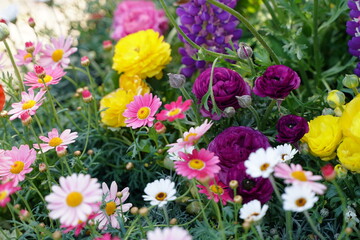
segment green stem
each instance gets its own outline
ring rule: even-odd
[[[359,94],[359,93],[356,87],[351,89],[353,90],[353,91],[355,95],[355,96]]]
[[[191,179],[193,180],[191,181],[193,185],[194,188],[195,186],[195,193],[197,198],[200,205],[201,210],[204,220],[209,228],[210,227],[211,227],[207,218],[204,207],[201,200],[196,184],[195,179]]]
[[[310,216],[308,212],[309,211],[304,211],[304,214],[307,220],[315,234],[319,236],[318,237],[322,240],[325,240],[325,237],[319,232]]]
[[[272,99],[271,103],[270,103],[265,112],[262,123],[261,124],[261,130],[264,127],[273,108],[275,105],[277,100],[276,99]]]
[[[24,91],[24,86],[20,73],[14,60],[14,58],[10,48],[5,38],[3,41],[3,42],[5,46],[8,53],[9,57],[11,61],[11,63],[14,69],[15,74],[19,82],[21,92],[22,91]]]
[[[169,217],[167,211],[166,206],[165,204],[162,208],[164,213],[165,220],[168,226],[170,226]]]
[[[90,106],[87,106],[88,114],[87,119],[88,117],[88,125],[87,129],[86,138],[84,149],[82,152],[81,156],[78,158],[81,159],[81,158],[84,154],[86,151],[87,146],[88,144],[90,132],[90,127],[91,123],[90,125],[91,115]]]
[[[321,74],[320,57],[319,43],[318,34],[318,14],[319,2],[318,0],[314,0],[313,13],[313,40],[314,60],[316,73],[315,76],[315,87],[317,87],[321,78]]]
[[[261,227],[259,224],[256,224],[255,229],[256,227],[257,232],[259,233],[260,239],[264,239]]]
[[[213,203],[217,217],[218,223],[219,223],[219,227],[221,231],[222,237],[225,240],[226,240],[226,236],[223,223],[221,216],[220,210],[218,205],[212,198],[211,202]],[[220,200],[221,202],[221,199]]]
[[[339,235],[338,239],[343,239],[341,238],[345,236],[341,236],[344,235],[345,235],[346,221],[346,205],[347,205],[345,196],[342,190],[338,184],[337,184],[336,180],[332,180],[334,181],[331,181],[334,185],[340,197],[342,207],[343,215],[343,219],[342,230],[340,236]]]
[[[278,30],[282,29],[280,27],[281,25],[273,9],[270,4],[267,0],[263,0],[263,2],[265,5],[271,16],[273,21],[274,21],[274,24],[273,24],[277,30]]]
[[[134,229],[135,228],[135,224],[136,224],[140,217],[140,216],[139,214],[135,220],[134,220],[126,233],[126,237],[125,235],[124,240],[130,239],[129,238],[131,233]]]
[[[282,201],[280,193],[276,185],[276,182],[272,175],[270,175],[269,178],[270,181],[277,197],[280,202],[282,203]]]
[[[286,228],[287,238],[288,240],[292,240],[293,239],[292,232],[293,224],[292,219],[292,215],[290,211],[285,211],[286,223]]]
[[[186,99],[192,100],[191,108],[192,108],[193,113],[195,117],[195,120],[198,125],[200,125],[201,120],[200,119],[199,112],[198,110],[197,112],[196,105],[190,95],[184,87],[181,87],[180,90],[183,95]]]
[[[93,78],[90,73],[89,68],[90,67],[86,67],[87,74],[89,79],[90,91],[91,89],[92,94],[94,94],[94,96],[92,102],[94,110],[95,120],[95,124],[98,130],[99,124],[98,114],[97,105],[97,101],[95,97],[95,90],[96,84]]]
[[[248,108],[251,112],[255,118],[258,130],[261,126],[261,123],[259,115],[256,111],[253,106],[250,105]]]
[[[62,127],[61,126],[60,121],[57,114],[53,100],[53,98],[50,92],[50,89],[49,89],[46,91],[48,96],[49,102],[49,103],[51,106],[51,108],[53,112],[55,121],[61,131],[62,131]]]

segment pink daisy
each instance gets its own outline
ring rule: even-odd
[[[62,77],[66,74],[61,67],[57,67],[53,68],[49,67],[45,69],[46,76],[42,79],[39,78],[36,73],[33,72],[29,72],[25,75],[25,79],[24,84],[27,86],[31,87],[31,89],[40,88],[50,85],[54,85],[58,84]]]
[[[40,149],[41,148],[44,153],[51,149],[55,149],[58,153],[62,152],[67,148],[69,144],[74,143],[76,138],[78,137],[78,133],[76,132],[72,132],[72,134],[70,129],[68,129],[64,130],[59,136],[59,134],[57,129],[53,128],[51,132],[48,133],[48,137],[42,136],[38,137],[43,141],[47,143],[39,144],[35,144],[32,146],[36,149]]]
[[[221,168],[217,165],[219,162],[219,158],[209,151],[205,149],[198,150],[194,149],[191,154],[187,154],[179,151],[179,156],[185,161],[175,161],[175,168],[177,173],[189,179],[195,178],[199,180],[206,178],[214,178],[215,174],[219,172]]]
[[[180,227],[176,226],[170,228],[168,227],[161,230],[160,228],[156,228],[152,231],[148,231],[147,234],[147,240],[192,240],[192,236],[188,233],[188,231]]]
[[[21,102],[11,104],[12,108],[7,114],[12,115],[9,120],[13,120],[20,117],[22,114],[27,112],[30,116],[35,114],[37,109],[41,106],[45,98],[46,97],[43,97],[46,92],[47,91],[40,90],[34,97],[34,93],[33,89],[29,89],[27,94],[25,91],[21,93],[22,97],[22,98]]]
[[[106,233],[100,237],[94,238],[94,240],[122,240],[118,237],[114,236],[114,238],[110,233]]]
[[[101,201],[102,193],[100,185],[95,178],[91,178],[91,175],[77,174],[72,174],[71,176],[59,178],[60,187],[56,185],[52,187],[52,193],[44,198],[48,203],[47,208],[50,210],[49,217],[53,219],[60,219],[60,224],[68,226],[76,226],[80,221],[85,222],[91,213],[98,210],[98,202]]]
[[[192,146],[209,130],[213,123],[210,120],[209,124],[207,118],[204,123],[201,125],[197,127],[193,128],[193,127],[187,132],[183,133],[183,138],[179,138],[176,143],[170,144],[166,146],[171,146],[171,148],[167,150],[169,153],[174,152],[182,148]]]
[[[146,125],[150,127],[153,125],[154,115],[161,105],[161,101],[157,96],[153,96],[150,92],[142,96],[135,96],[133,101],[127,105],[127,109],[124,111],[123,116],[128,118],[125,122],[127,127],[131,127],[135,129]]]
[[[215,179],[211,179],[209,182],[209,186],[207,187],[206,187],[202,185],[198,185],[196,186],[200,188],[199,192],[204,194],[209,198],[207,199],[212,199],[216,202],[219,202],[220,199],[223,205],[227,205],[227,201],[232,201],[232,200],[231,196],[230,198],[229,187],[222,183],[218,178],[219,177],[215,177]]]
[[[62,231],[64,232],[62,233],[67,233],[73,230],[75,230],[74,232],[74,236],[77,237],[86,226],[90,220],[94,219],[98,214],[99,213],[91,213],[88,217],[86,221],[79,221],[77,225],[74,226],[70,225],[62,225],[59,227],[64,228],[66,229]]]
[[[132,203],[123,204],[130,195],[128,186],[121,191],[122,195],[121,199],[117,198],[118,187],[115,181],[113,181],[109,189],[106,183],[102,183],[102,189],[105,205],[103,209],[99,211],[99,215],[94,219],[99,222],[98,229],[107,229],[109,223],[114,228],[120,229],[118,218],[123,216],[123,213],[128,211],[132,207]]]
[[[17,185],[13,183],[15,182],[10,181],[3,184],[0,184],[0,205],[1,207],[5,207],[8,202],[10,202],[10,195],[16,192],[22,188],[15,186]]]
[[[42,53],[44,54],[40,57],[39,64],[42,66],[47,67],[51,67],[62,66],[60,67],[65,68],[70,64],[70,60],[69,56],[76,52],[78,48],[73,48],[71,47],[73,40],[70,36],[66,38],[62,36],[58,38],[51,38],[52,45],[46,45],[44,50],[43,48]]]
[[[164,106],[166,110],[162,110],[161,112],[156,115],[156,119],[161,121],[166,120],[172,122],[177,119],[184,119],[185,117],[184,112],[186,112],[190,107],[192,103],[192,100],[187,100],[184,102],[182,102],[182,96],[179,96],[176,102],[172,102],[169,104],[165,104]]]
[[[5,157],[1,158],[0,165],[0,180],[5,181],[12,180],[15,185],[19,185],[17,184],[25,179],[25,174],[30,173],[33,169],[29,167],[35,162],[36,158],[36,152],[34,149],[30,149],[28,145],[21,145],[19,148],[13,147],[12,150],[5,151]]]
[[[34,43],[28,42],[27,44],[31,43],[30,44],[34,46],[33,52],[31,53],[25,50],[23,50],[19,49],[17,54],[13,56],[17,59],[17,60],[16,64],[19,66],[26,65],[33,61],[35,57],[42,49],[42,45],[40,42],[35,45],[32,44]]]
[[[315,181],[320,180],[323,178],[319,175],[315,175],[310,171],[305,171],[303,170],[301,165],[299,164],[291,164],[290,166],[284,163],[280,163],[275,167],[275,171],[274,175],[279,178],[285,179],[285,183],[297,185],[306,185],[310,187],[313,192],[323,195],[326,189],[326,186],[320,183],[314,182]]]

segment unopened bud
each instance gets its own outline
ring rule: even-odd
[[[232,189],[237,189],[239,185],[237,180],[231,180],[229,183],[229,187]]]
[[[56,148],[56,152],[58,157],[62,157],[66,155],[67,153],[67,149],[63,146],[57,146]]]
[[[26,209],[22,209],[21,211],[20,209],[19,216],[20,220],[25,221],[29,219],[30,215],[30,214]]]
[[[38,65],[35,65],[34,68],[35,73],[38,78],[43,79],[46,75],[46,73],[44,68]]]
[[[8,24],[6,24],[2,22],[0,22],[0,41],[4,41],[9,35],[10,34],[9,29],[7,25]]]
[[[331,165],[333,164],[327,164],[321,168],[321,171],[323,176],[325,180],[330,181],[335,179],[336,177],[336,172],[333,166]]]
[[[137,215],[139,211],[140,210],[136,207],[132,207],[130,210],[130,213],[134,215]]]
[[[238,195],[237,194],[234,198],[234,202],[238,204],[240,204],[244,201],[243,200],[242,196]]]
[[[348,228],[345,228],[345,232],[348,236],[349,235],[353,232],[353,229],[350,227],[346,227]]]
[[[77,90],[76,88],[76,93],[77,93],[81,94],[84,90],[84,88],[78,88]]]
[[[106,40],[102,42],[103,46],[103,49],[106,51],[111,51],[112,47],[113,47],[112,42],[111,40]]]
[[[347,169],[342,166],[341,164],[337,164],[334,168],[336,173],[336,176],[339,178],[345,178],[347,174]]]
[[[147,216],[149,211],[147,207],[143,207],[139,209],[139,215],[143,216]]]
[[[45,226],[45,225],[42,221],[41,224],[40,222],[38,226],[42,228],[46,227]]]
[[[4,110],[0,112],[0,116],[1,118],[5,118],[8,117],[8,111]]]
[[[198,214],[200,212],[201,208],[201,206],[199,202],[198,201],[194,201],[192,202],[186,207],[186,211],[191,214]]]
[[[93,97],[90,91],[86,89],[82,91],[82,94],[83,100],[86,104],[87,103],[91,102],[93,99]]]
[[[80,156],[81,155],[81,151],[77,150],[78,151],[74,151],[74,156]]]
[[[82,108],[83,107],[79,106],[75,109],[78,111],[82,110]]]
[[[47,169],[47,167],[45,163],[40,163],[38,167],[40,172],[45,172]]]
[[[159,134],[162,134],[166,132],[166,126],[161,122],[159,121],[155,123],[154,126],[155,131]]]
[[[14,207],[16,209],[20,209],[21,207],[21,205],[19,204],[15,204]]]
[[[244,229],[245,230],[249,230],[251,227],[251,223],[252,222],[248,221],[245,220],[242,225],[242,226]]]
[[[148,163],[144,163],[144,167],[147,167],[145,168],[149,167],[149,164]]]
[[[168,73],[169,81],[171,87],[174,88],[179,88],[183,87],[186,81],[186,79],[184,75],[180,74],[178,74]]]
[[[30,54],[34,52],[35,48],[33,43],[31,42],[25,42],[25,49],[29,54],[30,52]]]
[[[122,198],[123,197],[123,193],[121,192],[117,192],[116,195],[118,198]]]
[[[234,116],[236,112],[235,108],[231,106],[229,107],[227,107],[225,108],[223,114],[224,112],[225,117],[230,118]]]
[[[251,47],[245,43],[244,42],[240,42],[242,43],[239,43],[239,47],[237,51],[237,54],[240,59],[248,59],[252,57],[253,53],[253,51]]]
[[[62,239],[62,235],[61,231],[56,231],[52,234],[52,238],[55,240],[59,240]]]
[[[333,90],[329,92],[326,100],[331,108],[335,108],[341,106],[345,104],[345,97],[344,93],[338,90]]]
[[[87,56],[83,56],[81,59],[81,65],[84,67],[88,67],[90,65],[90,61],[88,57]]]
[[[36,24],[33,18],[31,16],[28,20],[28,25],[33,28],[34,28]]]
[[[236,96],[236,97],[238,101],[239,106],[242,108],[246,108],[250,107],[252,103],[252,99],[250,95],[244,95],[242,96]]]
[[[176,225],[177,223],[177,219],[176,218],[172,218],[169,223],[172,225]]]
[[[343,85],[348,88],[357,88],[359,85],[359,77],[353,74],[349,75],[346,75],[342,81]]]
[[[133,169],[134,168],[134,164],[132,162],[128,162],[126,165],[126,169],[129,170]]]
[[[329,108],[324,108],[322,111],[322,115],[334,115],[335,113],[333,109]]]
[[[95,152],[91,149],[90,148],[87,152],[88,155],[93,155],[94,153]]]
[[[24,113],[20,115],[20,119],[21,119],[23,125],[26,126],[30,125],[32,122],[32,118],[28,112],[24,112]]]

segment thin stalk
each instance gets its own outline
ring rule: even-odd
[[[276,185],[276,182],[272,175],[270,175],[269,178],[270,181],[277,197],[280,202],[282,202],[281,196],[279,191]]]
[[[139,214],[135,220],[134,220],[126,233],[126,237],[125,235],[124,240],[130,239],[129,238],[131,233],[134,229],[135,228],[135,224],[136,224],[140,217],[140,216]]]
[[[259,115],[256,111],[253,106],[250,105],[248,108],[251,112],[255,118],[258,130],[261,126],[261,123]]]
[[[313,29],[312,27],[313,33],[313,48],[314,54],[315,72],[316,70],[315,79],[315,87],[317,87],[321,78],[320,53],[319,45],[318,30],[318,14],[319,2],[318,0],[314,0],[313,11]]]
[[[9,203],[7,203],[7,206],[10,211],[10,213],[11,213],[14,224],[14,226],[16,234],[17,239],[19,239],[20,234],[18,233],[20,232],[17,227],[16,220],[14,213],[14,209],[16,209]],[[6,236],[5,234],[4,236]]]
[[[339,235],[338,239],[343,239],[339,237],[345,237],[341,235],[347,234],[345,233],[346,223],[346,211],[345,213],[347,202],[346,204],[346,199],[342,190],[338,184],[337,184],[336,180],[332,180],[334,181],[331,181],[334,185],[340,197],[342,207],[343,215],[343,219],[342,230],[340,236]]]
[[[277,100],[273,99],[272,99],[271,103],[270,103],[265,112],[262,123],[261,124],[261,128],[263,128],[265,126],[266,122],[267,121],[269,116],[271,112],[271,111],[275,105]]]
[[[359,94],[358,90],[356,89],[358,88],[351,88],[353,91],[355,95],[355,96]]]
[[[200,205],[201,210],[204,220],[209,228],[210,227],[211,227],[208,220],[206,215],[204,206],[203,205],[198,191],[195,180],[194,179],[191,181],[193,185],[196,189],[195,193]]]
[[[218,205],[212,198],[211,202],[213,203],[217,217],[222,236],[223,239],[226,240],[226,234],[225,234],[223,222],[221,216],[220,210]]]
[[[167,211],[166,206],[165,204],[162,208],[162,209],[164,213],[164,217],[166,222],[168,226],[170,226],[169,217]]]
[[[272,19],[274,22],[274,24],[273,24],[277,30],[280,30],[280,26],[281,26],[280,22],[277,17],[275,13],[273,8],[272,8],[270,4],[267,0],[263,0],[263,2],[265,5],[272,18]]]
[[[264,239],[261,227],[259,224],[256,224],[255,229],[256,227],[257,232],[259,233],[260,239]]]
[[[50,92],[50,90],[49,88],[46,92],[48,93],[46,93],[48,96],[50,106],[51,104],[51,108],[52,110],[54,115],[55,121],[61,131],[62,131],[62,127],[61,126],[60,121],[57,114],[54,103],[52,98],[53,98]]]
[[[293,224],[292,219],[292,215],[290,211],[285,211],[286,225],[286,227],[287,239],[291,240],[293,239],[292,232]]]
[[[11,61],[11,63],[14,69],[15,74],[19,82],[21,92],[22,91],[24,91],[24,85],[19,71],[16,64],[15,63],[13,55],[9,46],[5,38],[3,41],[3,42],[5,46],[8,53],[9,57]],[[11,85],[11,82],[10,83]]]
[[[90,85],[90,89],[92,93],[95,96],[95,90],[96,84],[93,78],[90,73],[89,68],[90,67],[86,67],[87,77],[88,75]],[[97,102],[95,97],[94,97],[92,101],[93,106],[94,110],[95,120],[95,124],[98,130],[99,124],[98,113],[97,106]]]
[[[325,240],[326,238],[319,232],[310,216],[308,212],[309,211],[304,211],[304,214],[307,220],[315,234],[319,236],[318,237],[322,240]]]
[[[190,95],[184,87],[181,87],[180,90],[183,95],[186,99],[188,99],[192,100],[192,102],[191,106],[193,113],[195,117],[195,122],[199,125],[201,121],[200,119],[199,112],[198,110],[197,112],[196,105]]]
[[[86,151],[87,146],[88,144],[90,132],[90,127],[91,123],[90,125],[91,115],[90,106],[87,106],[88,114],[87,119],[88,117],[88,124],[87,128],[86,139],[84,149],[82,152],[81,156],[78,158],[81,159],[81,158],[84,154]]]

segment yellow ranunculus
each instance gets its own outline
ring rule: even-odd
[[[113,59],[113,69],[120,73],[124,73],[130,76],[138,75],[142,79],[153,77],[160,79],[162,76],[162,70],[171,60],[171,52],[170,45],[162,40],[165,38],[158,33],[151,29],[148,30],[136,32],[120,39],[115,47],[115,53]]]
[[[360,173],[360,142],[357,140],[353,138],[349,137],[345,137],[343,141],[339,146],[337,152],[337,153],[339,160],[343,166],[349,170],[354,171]]]
[[[322,115],[324,116],[319,116],[309,122],[309,131],[300,141],[305,142],[309,145],[310,152],[312,155],[320,157],[324,161],[330,160],[336,157],[336,153],[335,151],[337,147],[342,139],[342,134],[341,129],[339,123],[339,118],[329,115]]]
[[[354,99],[347,104],[345,109],[343,112],[339,122],[343,132],[344,136],[348,137],[352,137],[360,141],[360,95],[357,95]]]
[[[138,75],[130,76],[126,74],[122,74],[119,79],[119,85],[121,89],[128,90],[132,91],[136,93],[136,95],[143,95],[150,92],[150,89],[147,83],[140,78]]]

